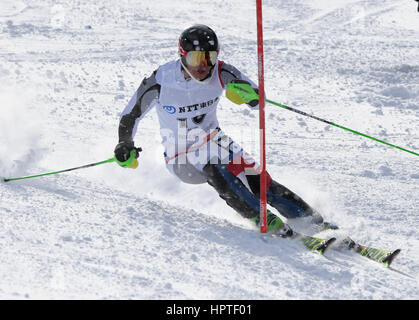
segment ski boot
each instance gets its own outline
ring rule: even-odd
[[[279,236],[284,238],[291,237],[295,234],[294,233],[290,226],[282,221],[280,218],[268,210],[267,213],[267,231],[273,234],[274,235]]]
[[[267,232],[272,234],[273,235],[285,238],[292,237],[294,236],[294,232],[289,225],[285,223],[277,216],[268,210],[267,211]],[[250,220],[256,221],[255,222],[258,226],[259,224],[259,217],[256,217]]]

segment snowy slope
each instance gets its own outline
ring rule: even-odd
[[[391,270],[350,254],[331,250],[323,257],[307,251],[295,242],[261,236],[254,226],[233,212],[208,185],[191,186],[180,183],[165,170],[156,114],[152,111],[140,125],[136,141],[143,149],[138,170],[127,170],[111,164],[54,176],[0,184],[0,299],[419,299],[419,247],[418,226],[419,174],[417,157],[267,104],[267,146],[268,170],[275,179],[295,191],[343,229],[333,234],[339,237],[350,235],[361,243],[384,248],[403,248]],[[62,169],[111,158],[116,142],[119,115],[142,79],[163,63],[176,57],[177,37],[184,28],[199,22],[212,26],[221,40],[221,58],[257,80],[255,1],[203,1],[95,0],[87,2],[1,0],[0,10],[0,176],[11,177]],[[268,98],[417,152],[419,148],[419,16],[415,1],[319,0],[264,0],[265,75]],[[258,157],[258,115],[223,98],[218,113],[222,128],[249,152]]]

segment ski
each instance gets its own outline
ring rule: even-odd
[[[379,263],[387,267],[389,267],[394,260],[401,251],[401,249],[391,250],[374,248],[372,247],[362,245],[357,243],[348,237],[342,241],[341,246],[349,250],[351,250],[358,254],[371,260]]]
[[[315,251],[320,254],[324,254],[324,252],[337,240],[334,237],[330,238],[320,238],[307,235],[296,231],[287,224],[285,223],[279,218],[268,210],[267,224],[272,227],[276,227],[271,234],[272,236],[285,238],[292,239],[299,239],[303,243],[306,248],[310,250]],[[328,223],[325,223],[323,227],[329,229],[338,229],[335,226]],[[258,225],[259,221],[259,217],[256,217],[253,219]]]
[[[336,237],[326,238],[320,238],[307,235],[292,230],[288,225],[282,233],[278,232],[269,234],[274,237],[278,237],[293,240],[298,240],[308,249],[316,252],[320,254],[324,254],[327,249],[336,241]]]
[[[347,237],[335,248],[339,249],[343,247],[371,260],[379,263],[387,267],[389,267],[393,261],[401,251],[401,249],[391,250],[384,249],[380,249],[363,245],[357,243],[349,237]],[[339,228],[338,226],[327,222],[323,222],[320,227],[323,227],[323,230],[338,230]]]
[[[318,253],[323,255],[325,252],[336,240],[334,237],[325,239],[326,238],[319,238],[306,235],[302,234],[299,233],[294,231],[294,233],[293,238],[297,238],[297,239],[301,240],[304,245],[304,246],[310,250],[318,252]]]

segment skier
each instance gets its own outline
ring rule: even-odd
[[[206,25],[195,25],[181,32],[178,44],[179,59],[167,63],[161,66],[148,77],[144,79],[122,113],[119,126],[119,142],[116,147],[114,153],[121,166],[127,167],[132,159],[138,156],[133,140],[136,133],[138,123],[152,107],[156,107],[160,125],[166,165],[170,172],[185,183],[194,184],[209,183],[227,204],[244,217],[252,220],[259,225],[260,207],[260,172],[258,164],[238,145],[220,129],[216,114],[218,102],[227,84],[233,82],[249,83],[257,93],[257,86],[249,78],[234,67],[218,59],[220,48],[216,33]],[[307,218],[313,223],[325,229],[333,226],[323,221],[322,216],[292,191],[272,179],[268,173],[267,180],[267,202],[288,219]],[[293,236],[293,230],[276,215],[267,210],[267,231],[283,237]],[[258,99],[247,104],[251,109],[258,110]]]

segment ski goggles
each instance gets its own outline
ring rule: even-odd
[[[202,62],[207,62],[205,63],[209,66],[213,66],[216,64],[218,55],[217,51],[188,51],[185,57],[186,63],[190,66],[195,67],[199,66]]]

